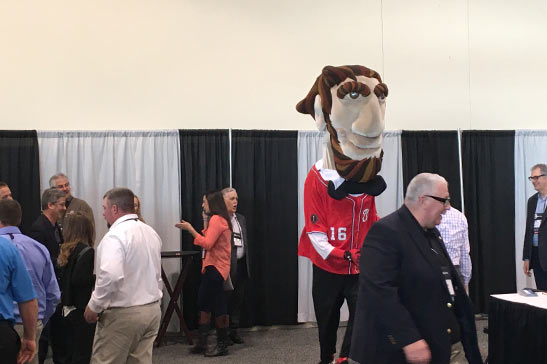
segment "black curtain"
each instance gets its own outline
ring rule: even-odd
[[[41,211],[40,200],[39,150],[38,145],[37,134],[35,130],[27,131],[8,131],[2,130],[0,133],[0,181],[6,182],[9,186],[14,199],[18,201],[22,207],[22,222],[20,227],[23,233],[27,233],[34,220],[39,216]]]
[[[465,210],[468,221],[472,263],[473,267],[470,285],[470,294],[478,312],[487,312],[490,294],[511,293],[516,291],[515,262],[515,228],[514,140],[514,131],[463,131],[462,136],[462,149]]]
[[[451,205],[461,211],[461,201],[458,136],[457,131],[402,131],[401,137],[402,153],[403,177],[403,189],[406,196],[406,189],[411,179],[416,175],[423,172],[435,173],[444,177],[447,181],[449,185],[449,191],[451,198]]]
[[[237,189],[239,198],[238,211],[246,215],[251,263],[251,279],[248,286],[248,292],[242,313],[241,326],[284,324],[295,324],[297,319],[298,275],[297,247],[298,243],[297,192],[297,131],[254,131],[234,130],[232,134],[233,168],[233,187]]]
[[[229,185],[229,149],[228,130],[179,130],[181,154],[181,204],[182,218],[192,223],[195,229],[199,231],[203,228],[202,212],[202,197],[205,192],[215,189],[220,189]],[[201,277],[201,259],[195,258],[185,283],[182,297],[183,303],[183,312],[185,321],[190,329],[197,328],[197,317],[198,313],[197,302],[197,294]],[[181,250],[198,250],[202,249],[194,245],[192,235],[182,232]]]

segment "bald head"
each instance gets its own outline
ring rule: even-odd
[[[405,198],[405,205],[423,228],[432,228],[439,224],[445,211],[450,208],[448,186],[447,181],[440,175],[428,173],[421,173],[414,177],[409,184],[407,188],[407,192]]]

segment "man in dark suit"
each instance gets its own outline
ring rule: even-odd
[[[416,363],[449,364],[452,344],[461,338],[467,359],[470,364],[482,363],[478,345],[472,306],[435,226],[441,222],[442,214],[450,207],[447,181],[443,177],[434,174],[422,173],[413,178],[408,187],[404,205],[398,210],[375,223],[366,236],[361,253],[359,288],[353,332],[350,358],[362,364],[383,364]]]
[[[531,270],[534,270],[534,276],[537,288],[541,290],[547,290],[547,226],[546,219],[547,215],[546,211],[547,201],[547,164],[536,164],[531,169],[531,174],[528,178],[532,183],[537,193],[530,197],[527,204],[527,214],[525,236],[523,250],[523,270],[526,275],[531,276]]]
[[[41,201],[42,213],[33,223],[28,236],[46,246],[49,253],[58,278],[58,264],[57,260],[60,250],[60,246],[63,242],[62,232],[58,223],[64,214],[66,209],[65,193],[54,188],[49,188],[43,192]],[[58,308],[48,322],[44,327],[39,342],[38,358],[40,364],[44,363],[47,355],[50,339],[53,349],[53,360],[55,364],[64,362],[62,341],[60,337],[53,332],[50,332],[51,321],[61,322],[61,314]],[[55,326],[61,327],[59,324]]]
[[[232,244],[231,269],[230,276],[234,290],[228,293],[228,305],[230,325],[230,331],[229,336],[233,343],[240,344],[244,342],[238,332],[240,322],[241,310],[245,296],[246,287],[250,276],[250,266],[249,243],[247,234],[246,221],[244,216],[236,212],[238,204],[238,198],[237,191],[233,188],[229,187],[222,190],[222,194],[226,204],[228,212],[231,217],[231,221],[233,229],[232,238]]]
[[[61,243],[63,242],[61,229],[58,222],[62,217],[66,209],[65,204],[65,193],[54,188],[49,188],[43,192],[41,203],[42,213],[34,222],[28,235],[33,239],[45,245],[51,256],[51,260],[56,267],[57,265],[57,258],[59,254],[59,248]]]

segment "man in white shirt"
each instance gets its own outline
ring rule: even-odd
[[[159,302],[162,296],[161,263],[161,239],[151,227],[140,221],[134,211],[134,193],[126,188],[113,188],[105,194],[103,202],[103,215],[111,227],[98,246],[95,261],[96,281],[94,290],[85,312],[85,317],[88,322],[97,322],[91,362],[95,364],[118,363],[152,363],[152,349],[160,324],[161,313]]]

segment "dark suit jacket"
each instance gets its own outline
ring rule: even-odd
[[[427,342],[432,354],[432,364],[448,364],[450,360],[451,346],[451,336],[447,330],[453,330],[454,314],[460,325],[460,332],[467,358],[470,364],[482,363],[478,345],[472,305],[459,279],[451,280],[456,293],[455,302],[452,301],[439,266],[435,261],[427,238],[422,229],[407,208],[403,207],[375,223],[366,236],[361,253],[360,264],[359,292],[353,329],[350,358],[362,364],[381,364],[406,363],[402,347],[422,339]],[[449,265],[452,277],[458,276],[441,240],[439,246]],[[433,229],[433,233],[440,238],[438,231]]]
[[[242,237],[243,238],[246,264],[248,276],[251,277],[251,272],[249,246],[249,241],[248,237],[246,224],[246,220],[244,216],[236,212],[236,218],[240,224]],[[237,256],[237,249],[234,244],[233,235],[231,242],[232,246],[231,257],[231,263],[230,276],[233,283],[237,282],[237,263],[238,265]]]
[[[525,234],[523,250],[523,260],[531,260],[531,254],[533,245],[532,241],[533,237],[534,216],[536,209],[539,192],[528,198],[527,209],[527,213]],[[544,213],[539,229],[538,242],[538,253],[540,265],[544,271],[547,271],[547,222],[546,224],[547,213]]]
[[[58,224],[52,225],[45,215],[41,214],[34,222],[31,227],[30,231],[28,235],[35,240],[45,245],[51,255],[51,259],[55,267],[58,266],[57,262],[57,258],[59,254],[59,244],[57,241],[55,234],[55,230],[58,228],[62,243],[62,235]]]

